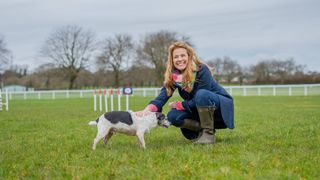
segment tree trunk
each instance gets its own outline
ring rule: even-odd
[[[77,77],[77,75],[71,75],[69,81],[69,89],[73,89],[74,88],[74,84]]]

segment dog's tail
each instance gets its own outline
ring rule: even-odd
[[[99,120],[99,118],[94,121],[91,121],[87,124],[89,125],[93,125],[93,126],[98,124]]]

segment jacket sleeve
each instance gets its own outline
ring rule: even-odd
[[[165,87],[162,87],[158,96],[148,104],[152,104],[156,106],[159,112],[162,112],[162,108],[166,103],[172,95],[171,96],[167,96],[167,92]]]
[[[191,108],[192,109],[195,109],[196,107],[195,98],[196,94],[199,89],[205,89],[210,90],[211,88],[211,86],[214,81],[214,80],[211,73],[209,69],[206,65],[202,64],[201,69],[197,72],[196,79],[197,87],[194,87],[193,92],[194,95],[192,99],[186,100],[182,102],[183,107],[190,112],[192,112]]]

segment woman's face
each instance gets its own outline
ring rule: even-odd
[[[173,64],[175,68],[181,71],[185,70],[187,66],[189,57],[188,56],[187,50],[183,48],[175,48],[177,49],[173,50]]]

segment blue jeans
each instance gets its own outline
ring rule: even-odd
[[[210,91],[203,89],[199,89],[201,90],[198,90],[194,97],[195,103],[197,107],[204,107],[213,106],[216,108],[216,112],[220,111],[220,107],[219,96],[216,94]],[[191,119],[198,120],[199,122],[199,118],[198,114],[197,109],[196,107],[191,109],[192,113],[189,112],[184,110],[178,110],[174,109],[170,110],[167,116],[170,123],[175,126],[180,127],[183,123],[185,118],[186,119]]]

